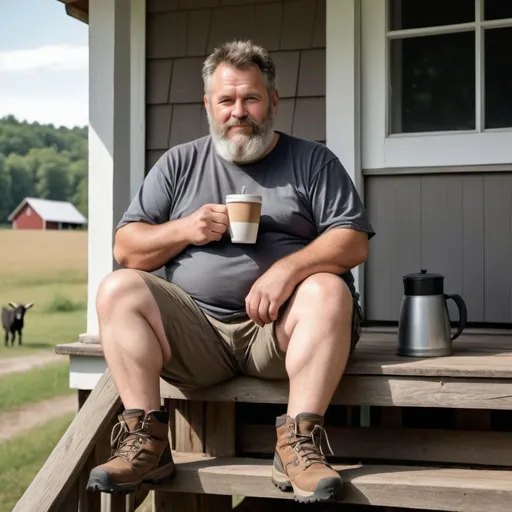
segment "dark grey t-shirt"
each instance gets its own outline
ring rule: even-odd
[[[174,147],[164,154],[146,176],[144,183],[119,223],[118,228],[131,222],[158,224],[188,216],[206,203],[224,204],[226,195],[240,192],[245,185],[247,193],[263,195],[262,214],[256,245],[232,244],[227,233],[221,241],[198,247],[191,245],[165,265],[166,279],[187,292],[205,312],[220,320],[229,320],[246,315],[245,298],[254,282],[277,260],[304,247],[318,236],[332,228],[345,227],[367,232],[371,238],[374,234],[365,210],[352,181],[337,157],[326,146],[280,133],[277,145],[266,157],[252,164],[237,165],[223,159],[217,154],[210,136]],[[354,293],[353,278],[350,272],[342,276]]]

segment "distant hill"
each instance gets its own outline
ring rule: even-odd
[[[19,121],[12,115],[0,119],[0,224],[5,223],[10,212],[27,196],[49,199],[71,201],[87,217],[87,181],[88,131],[86,127],[67,128]]]

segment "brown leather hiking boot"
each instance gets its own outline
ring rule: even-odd
[[[293,488],[295,500],[302,503],[337,501],[341,499],[342,481],[340,476],[326,461],[321,445],[324,435],[328,445],[328,442],[323,425],[323,418],[317,414],[301,413],[294,419],[286,415],[281,416],[276,419],[277,441],[272,474],[272,482],[283,491]]]
[[[145,414],[143,410],[134,409],[126,411],[118,417],[120,421],[113,428],[111,437],[112,455],[107,462],[92,469],[87,486],[87,490],[96,490],[107,493],[122,493],[126,494],[137,491],[141,484],[147,484],[158,485],[170,480],[174,476],[175,468],[170,449],[168,437],[168,424],[169,412],[163,409],[159,411],[151,411]]]

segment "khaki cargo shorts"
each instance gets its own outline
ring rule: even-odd
[[[189,295],[177,286],[153,274],[142,271],[137,271],[145,281],[155,299],[160,311],[166,336],[171,347],[171,360],[162,370],[161,375],[165,380],[182,389],[187,389],[207,387],[240,375],[252,376],[264,379],[287,379],[285,364],[285,354],[280,350],[274,330],[275,323],[260,327],[247,317],[228,322],[222,322],[204,313]],[[351,348],[352,352],[360,337],[361,311],[358,304],[354,302]]]

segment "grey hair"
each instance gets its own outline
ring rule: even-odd
[[[210,78],[220,64],[224,63],[232,66],[238,69],[243,69],[253,65],[257,65],[262,74],[269,92],[273,93],[275,89],[275,77],[276,73],[274,61],[263,47],[255,44],[251,40],[239,41],[235,41],[224,43],[219,47],[214,49],[213,53],[209,55],[203,64],[202,73],[205,94],[208,94],[208,87]]]

